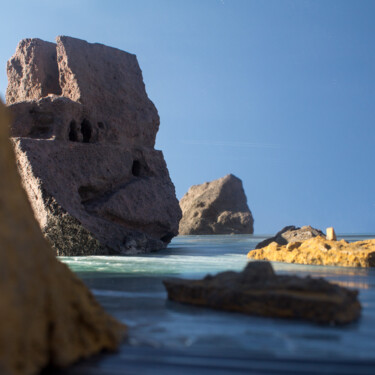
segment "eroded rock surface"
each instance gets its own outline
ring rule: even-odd
[[[8,117],[2,104],[0,103],[0,187],[0,322],[0,374],[5,375],[31,375],[39,373],[45,366],[65,366],[102,350],[113,350],[118,346],[126,331],[125,326],[106,314],[83,283],[63,264],[57,260],[53,252],[41,233],[21,184],[8,135]]]
[[[14,116],[11,132],[12,140],[21,177],[35,214],[43,232],[59,255],[134,254],[163,249],[177,233],[181,212],[162,152],[154,149],[155,139],[159,124],[159,117],[155,107],[147,95],[136,56],[101,44],[93,44],[70,37],[58,37],[56,44],[45,42],[38,39],[27,39],[20,42],[15,54],[8,63],[8,79],[7,102]]]
[[[249,234],[253,233],[253,225],[254,221],[250,210],[247,204],[247,199],[240,179],[231,174],[222,178],[199,185],[193,185],[180,201],[180,206],[182,210],[182,218],[179,225],[179,235],[185,235],[231,234]]]
[[[322,324],[348,324],[360,316],[361,307],[357,297],[358,292],[347,289],[331,283],[321,278],[315,279],[308,277],[303,278],[295,276],[276,275],[269,262],[249,262],[245,269],[240,273],[229,271],[220,273],[215,276],[207,275],[203,280],[193,280],[175,279],[165,280],[164,284],[167,290],[169,299],[174,301],[219,309],[269,317],[290,318],[308,320]]]
[[[281,245],[285,245],[289,243],[298,241],[302,241],[318,236],[324,236],[324,234],[321,230],[308,226],[299,227],[291,226],[285,227],[274,236],[266,239],[262,241],[256,245],[256,249],[262,248],[268,245],[273,242],[275,242]]]
[[[349,243],[344,240],[337,241],[333,240],[326,240],[323,236],[319,236],[300,242],[293,242],[286,245],[280,245],[274,242],[263,248],[250,251],[247,256],[254,259],[292,263],[353,267],[375,267],[375,240],[368,240]]]

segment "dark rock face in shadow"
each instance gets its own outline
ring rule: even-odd
[[[218,309],[268,317],[290,318],[308,320],[322,324],[347,324],[358,318],[362,309],[357,297],[358,293],[331,283],[323,279],[303,278],[295,276],[276,275],[269,262],[253,261],[248,263],[245,269],[239,273],[231,271],[223,272],[214,276],[208,275],[203,280],[192,280],[176,279],[164,280],[164,284],[167,290],[169,300]]]
[[[298,227],[292,226],[285,227],[274,236],[266,239],[257,244],[255,248],[260,249],[267,246],[273,242],[275,242],[281,245],[285,245],[292,242],[298,242],[306,240],[317,236],[321,236],[325,237],[324,233],[320,230],[309,226]]]
[[[179,235],[185,235],[233,234],[249,234],[253,233],[253,226],[254,220],[247,204],[247,199],[240,179],[231,174],[219,179],[199,185],[193,185],[180,201],[180,205],[183,215],[179,225]]]
[[[9,117],[4,107],[0,102],[0,172],[2,177],[0,181],[0,296],[0,373],[6,375],[23,375],[38,374],[45,366],[66,366],[76,361],[104,350],[115,350],[126,332],[126,327],[107,315],[84,284],[70,271],[68,267],[57,260],[53,251],[43,237],[36,221],[25,193],[22,188],[8,134]]]
[[[8,76],[7,103],[15,117],[10,132],[22,181],[42,231],[49,240],[58,255],[135,254],[163,249],[177,233],[181,212],[162,152],[154,149],[155,139],[159,124],[159,117],[156,108],[147,95],[136,56],[113,48],[68,37],[57,37],[57,44],[45,42],[38,39],[26,39],[20,42],[15,54],[8,62]]]

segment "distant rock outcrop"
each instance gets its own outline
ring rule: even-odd
[[[154,149],[155,139],[159,124],[159,117],[156,108],[147,95],[136,56],[117,49],[68,37],[58,37],[55,44],[36,39],[25,39],[20,42],[14,56],[9,60],[7,68],[9,82],[6,98],[14,117],[11,134],[21,177],[35,214],[43,232],[59,255],[134,254],[163,249],[177,233],[181,212],[162,152]]]
[[[269,245],[273,242],[275,242],[280,245],[285,245],[289,243],[298,241],[302,241],[318,236],[325,236],[323,232],[310,226],[297,227],[293,226],[286,226],[274,236],[266,239],[257,244],[255,248],[259,249]]]
[[[295,276],[279,275],[275,274],[269,262],[249,262],[246,268],[240,273],[229,271],[220,273],[214,276],[208,275],[202,280],[169,279],[164,281],[169,300],[190,304],[260,316],[310,320],[322,324],[347,324],[359,317],[361,308],[357,295],[358,293],[331,283],[323,279],[303,278]]]
[[[126,327],[107,315],[84,284],[63,264],[57,260],[53,252],[41,234],[20,181],[8,136],[9,122],[4,107],[0,105],[0,250],[0,374],[5,375],[30,375],[39,373],[45,366],[65,366],[102,350],[115,350],[126,332]]]
[[[253,233],[253,226],[254,220],[248,206],[241,180],[233,175],[230,174],[222,178],[199,185],[193,185],[180,201],[180,205],[183,215],[179,227],[179,235],[185,235],[229,234],[249,234]]]
[[[349,267],[375,267],[375,239],[349,243],[344,240],[337,241],[333,240],[328,240],[320,235],[303,241],[296,241],[283,245],[273,242],[267,246],[260,249],[251,250],[248,254],[248,258],[259,260],[266,260],[270,261],[316,265],[340,266]]]

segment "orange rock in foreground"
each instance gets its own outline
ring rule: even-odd
[[[303,278],[295,276],[283,275],[275,275],[270,262],[249,262],[245,269],[239,273],[231,271],[223,272],[214,276],[208,275],[202,280],[169,279],[163,281],[168,293],[168,298],[174,301],[218,309],[268,317],[302,319],[324,324],[347,324],[358,318],[362,309],[357,297],[358,292],[347,289],[331,283],[321,278],[315,279],[308,277]]]
[[[123,338],[126,328],[105,312],[84,284],[70,271],[68,267],[57,260],[52,250],[43,237],[34,217],[25,193],[22,189],[8,135],[9,118],[5,109],[0,102],[0,279],[0,375],[30,375],[39,373],[46,365],[66,366],[81,358],[89,356],[103,350],[114,350]]]
[[[331,241],[319,236],[307,240],[303,242],[293,242],[286,245],[280,245],[274,242],[263,248],[250,251],[247,256],[252,259],[304,264],[315,265],[323,265],[353,267],[375,267],[375,240],[368,240],[349,243],[344,240],[338,241]]]

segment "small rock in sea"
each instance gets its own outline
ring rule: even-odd
[[[337,285],[320,278],[316,279],[309,277],[302,278],[297,276],[277,275],[269,262],[252,261],[248,263],[245,269],[239,273],[231,271],[223,272],[213,276],[208,275],[202,280],[171,279],[163,281],[168,293],[168,298],[173,301],[218,309],[268,317],[299,319],[307,320],[322,324],[347,324],[355,320],[360,316],[361,306],[358,300],[358,292]]]
[[[20,181],[8,133],[10,118],[0,102],[0,172],[2,177],[0,181],[0,297],[0,374],[5,375],[24,375],[37,374],[47,366],[66,366],[103,350],[116,350],[126,332],[126,327],[107,314],[95,299],[89,290],[66,265],[57,260],[54,253],[42,235]]]
[[[147,95],[140,68],[135,55],[97,43],[93,44],[75,38],[59,36],[56,44],[36,39],[25,39],[20,42],[14,55],[7,63],[8,82],[6,98],[14,119],[11,128],[11,136],[21,177],[36,217],[43,232],[58,255],[137,254],[163,249],[177,233],[181,212],[162,152],[154,149],[156,135],[160,122],[157,110]]]
[[[336,234],[333,227],[330,227],[326,228],[326,238],[327,240],[336,241],[337,239]]]
[[[317,236],[324,236],[324,233],[320,230],[314,228],[310,226],[297,227],[292,225],[285,227],[274,236],[266,239],[257,244],[255,248],[258,249],[262,248],[268,245],[273,242],[275,242],[281,245],[285,245],[291,242],[299,241],[303,241]]]
[[[247,204],[247,199],[240,179],[231,174],[219,179],[199,185],[193,185],[180,201],[180,206],[182,210],[182,218],[179,225],[179,235],[185,235],[231,234],[252,234],[254,221],[252,214]]]
[[[248,253],[248,258],[260,260],[316,265],[342,266],[347,267],[375,267],[375,240],[368,240],[349,243],[344,240],[337,241],[335,240],[328,240],[324,237],[319,236],[300,242],[295,242],[291,244],[283,245],[273,242],[264,248],[252,250]]]

